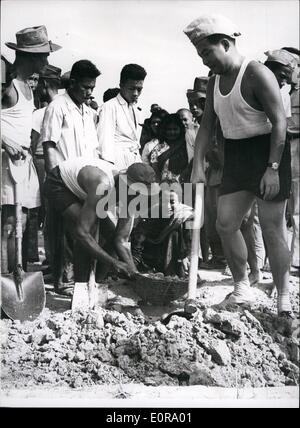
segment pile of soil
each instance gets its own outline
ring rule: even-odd
[[[250,309],[240,308],[221,310],[213,305],[216,284],[200,287],[197,300],[198,311],[191,320],[174,315],[166,326],[158,320],[153,323],[138,307],[129,309],[102,309],[98,311],[73,313],[69,310],[59,313],[46,308],[38,320],[23,323],[2,319],[0,324],[1,338],[1,389],[8,389],[41,386],[65,386],[77,388],[102,384],[139,383],[152,386],[169,385],[202,385],[226,387],[257,387],[295,385],[299,384],[299,336],[295,326],[298,322],[299,294],[297,287],[293,287],[292,294],[293,308],[296,314],[294,322],[276,317],[276,300],[269,297],[260,289],[255,289],[257,304]]]

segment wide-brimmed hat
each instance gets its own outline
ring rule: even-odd
[[[183,30],[185,34],[189,37],[190,41],[196,46],[200,41],[209,36],[216,34],[223,34],[233,38],[237,37],[241,34],[233,22],[232,22],[227,18],[221,15],[203,15],[193,21]]]
[[[194,81],[194,88],[192,89],[188,89],[186,94],[188,99],[190,100],[194,100],[202,98],[206,98],[207,85],[208,83],[209,77],[205,76],[201,77],[196,77]]]
[[[296,59],[292,54],[285,50],[281,49],[277,50],[269,51],[265,52],[265,54],[267,58],[266,62],[275,62],[283,65],[286,66],[292,70],[296,68],[297,64],[297,60]]]
[[[56,51],[62,47],[55,44],[48,40],[47,28],[43,25],[41,26],[31,27],[21,30],[16,33],[16,37],[17,43],[7,42],[4,44],[8,47],[17,51],[32,53],[48,53]]]
[[[156,175],[154,170],[151,166],[141,162],[137,162],[128,167],[128,169],[120,172],[119,178],[125,182],[128,187],[135,192],[137,192],[146,196],[157,194],[160,192],[160,187],[156,180]]]

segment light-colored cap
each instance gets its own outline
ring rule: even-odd
[[[235,38],[241,34],[234,24],[227,18],[221,15],[203,15],[191,22],[184,30],[184,32],[195,46],[203,39],[214,34],[223,34],[233,38]]]
[[[293,70],[295,69],[297,65],[297,61],[295,57],[289,52],[285,50],[281,49],[277,50],[269,51],[265,52],[265,54],[267,58],[266,62],[276,62],[283,65],[288,67]]]

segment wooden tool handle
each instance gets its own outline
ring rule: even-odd
[[[15,241],[16,261],[16,265],[18,266],[22,266],[22,205],[20,191],[20,186],[17,182],[15,185],[15,215],[16,219],[15,228]]]
[[[203,210],[204,188],[204,183],[197,183],[196,186],[194,216],[192,235],[191,252],[191,258],[189,275],[188,294],[188,300],[195,299],[196,295],[197,282],[198,266],[199,247],[200,239],[200,232],[201,226],[203,222]]]

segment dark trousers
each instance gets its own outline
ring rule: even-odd
[[[57,287],[74,282],[73,265],[73,245],[74,247],[73,239],[70,234],[66,229],[63,218],[54,208],[51,203],[47,202],[47,221],[46,219],[48,239],[50,258],[50,264],[52,268],[54,280],[54,286]]]

